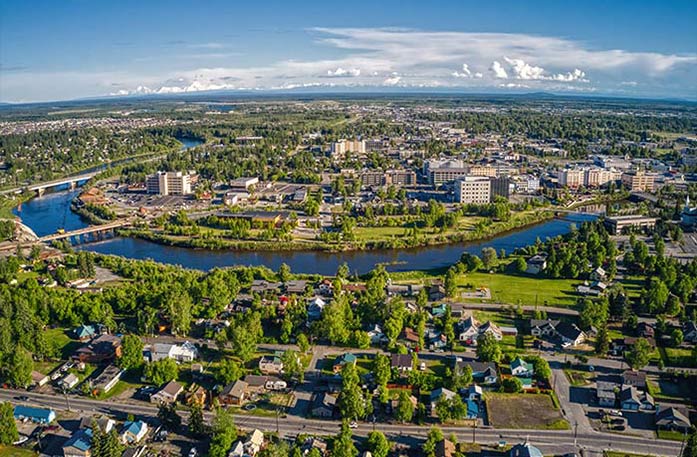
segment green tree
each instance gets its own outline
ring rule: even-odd
[[[287,350],[282,354],[281,359],[283,363],[283,370],[286,377],[290,379],[295,378],[299,380],[299,382],[303,382],[304,378],[305,368],[302,364],[299,355],[296,351],[291,350]]]
[[[296,342],[301,353],[307,353],[310,347],[310,344],[307,337],[304,333],[300,333],[297,338]]]
[[[532,364],[535,376],[539,380],[548,380],[552,376],[552,372],[550,367],[548,361],[538,356],[526,356],[525,361]]]
[[[346,420],[343,420],[340,432],[334,440],[332,448],[332,457],[354,457],[359,454],[353,442],[351,431]]]
[[[190,413],[188,425],[190,433],[195,436],[202,436],[206,433],[206,429],[203,414],[203,410],[200,404],[194,401],[189,407]]]
[[[522,382],[519,378],[515,377],[510,377],[502,380],[502,387],[505,392],[512,393],[516,393],[522,391]]]
[[[478,337],[477,342],[477,350],[476,348],[477,356],[480,361],[489,362],[497,362],[501,359],[502,351],[497,340],[492,333],[486,332]]]
[[[385,386],[389,381],[391,377],[391,364],[390,360],[386,355],[377,353],[372,363],[372,371],[375,377],[376,384],[379,386]]]
[[[677,328],[676,328],[672,330],[671,335],[671,342],[672,346],[676,347],[680,346],[683,342],[684,338],[684,335],[681,329]]]
[[[414,414],[414,406],[411,400],[409,393],[405,390],[400,390],[398,400],[397,406],[396,410],[394,414],[396,420],[403,423],[410,422]]]
[[[285,283],[291,280],[292,276],[291,272],[291,268],[286,263],[282,263],[280,267],[279,266],[278,276],[281,282]]]
[[[642,368],[648,364],[652,350],[651,346],[645,338],[639,338],[629,350],[625,352],[625,357],[626,361],[632,369],[637,370]]]
[[[482,261],[485,268],[488,269],[496,262],[497,258],[497,254],[495,249],[490,247],[486,247],[482,249]]]
[[[143,363],[143,348],[144,346],[142,341],[138,336],[129,334],[123,337],[122,342],[122,355],[117,361],[120,367],[126,370],[134,369],[140,367]]]
[[[239,379],[244,375],[244,369],[234,360],[229,358],[225,358],[220,362],[216,376],[216,380],[222,384],[222,385],[226,385]]]
[[[606,325],[603,325],[598,331],[595,342],[595,353],[599,355],[605,355],[609,351],[609,347],[610,341],[609,336]]]
[[[221,408],[217,408],[215,416],[212,426],[212,436],[209,451],[209,457],[227,457],[228,453],[238,434],[237,429],[235,425],[233,416],[231,412]]]
[[[144,372],[145,376],[149,381],[158,386],[164,384],[177,378],[178,374],[178,367],[176,363],[173,359],[166,358],[147,364]]]
[[[525,273],[527,269],[527,264],[524,258],[522,257],[517,257],[515,261],[513,262],[514,266],[514,270],[518,273]]]
[[[5,402],[0,404],[0,444],[5,445],[11,445],[19,439],[19,435],[14,418],[14,409],[11,403]]]
[[[445,278],[444,285],[447,296],[452,298],[455,297],[457,289],[457,277],[455,269],[452,267],[447,270]]]
[[[693,427],[690,432],[685,442],[685,446],[682,453],[681,457],[697,457],[697,428]]]
[[[391,447],[390,443],[382,432],[378,431],[372,431],[368,436],[367,443],[367,447],[370,451],[373,457],[387,457],[390,451]]]
[[[451,402],[443,395],[437,400],[435,407],[436,413],[440,422],[445,423],[450,421],[453,417],[453,411],[451,407]]]
[[[33,368],[33,361],[30,353],[24,349],[18,346],[17,345],[9,357],[7,357],[8,361],[7,368],[7,382],[14,387],[25,388],[30,385],[32,380],[31,375]]]
[[[159,407],[157,416],[165,428],[169,430],[174,431],[178,430],[181,425],[181,417],[178,413],[176,408],[176,403],[166,404],[168,403],[162,403]]]
[[[440,428],[434,426],[430,429],[422,448],[424,453],[428,457],[435,457],[436,446],[438,442],[442,441],[445,438]]]
[[[352,420],[360,418],[365,415],[365,399],[359,384],[359,377],[356,368],[354,364],[349,363],[344,366],[341,373],[342,379],[342,390],[338,398],[340,411],[343,418]]]

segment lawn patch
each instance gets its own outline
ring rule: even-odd
[[[486,393],[486,400],[489,422],[493,426],[497,428],[528,429],[570,429],[569,424],[562,417],[559,411],[555,408],[551,397],[546,394],[516,394]]]

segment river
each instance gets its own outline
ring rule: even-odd
[[[502,249],[509,253],[518,248],[533,244],[538,237],[542,240],[569,232],[572,224],[578,225],[584,221],[593,219],[595,215],[571,214],[563,218],[558,218],[484,241],[404,249],[360,251],[333,253],[314,251],[235,251],[229,250],[209,251],[167,246],[143,240],[130,238],[118,238],[77,246],[76,249],[140,259],[150,259],[163,263],[180,265],[189,268],[207,270],[214,268],[241,265],[266,266],[275,270],[283,263],[288,264],[295,273],[309,273],[333,274],[342,263],[347,262],[352,272],[363,274],[371,270],[379,263],[386,264],[388,271],[424,270],[446,267],[457,261],[464,252],[480,255],[483,247],[493,247],[498,251]],[[62,190],[32,199],[23,204],[20,210],[14,211],[39,237],[54,233],[59,229],[74,230],[88,225],[70,210],[70,202],[80,192]],[[189,139],[180,139],[186,148],[196,146],[201,142]]]

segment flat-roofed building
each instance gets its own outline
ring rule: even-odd
[[[499,196],[508,199],[510,196],[510,187],[511,181],[509,177],[505,176],[503,176],[496,178],[490,178],[491,183],[490,186],[490,201],[494,202],[495,197]]]
[[[475,176],[496,177],[497,175],[497,168],[492,166],[484,165],[474,165],[469,167],[469,176]]]
[[[629,215],[625,216],[609,217],[605,218],[605,225],[612,234],[620,234],[626,228],[654,228],[657,218],[638,215]]]
[[[398,186],[411,186],[416,184],[416,173],[411,170],[388,170],[385,174],[385,180],[386,184],[390,185],[390,184]]]
[[[576,188],[581,187],[584,183],[584,171],[580,169],[567,169],[560,171],[558,176],[560,185],[566,187],[572,188]]]
[[[350,140],[342,139],[338,141],[331,143],[330,147],[330,151],[332,156],[342,156],[349,152],[364,154],[366,151],[366,145],[364,140]]]
[[[447,167],[442,167],[438,168],[429,168],[429,183],[433,186],[437,186],[463,178],[469,175],[469,169],[464,167],[463,168]]]
[[[490,202],[491,198],[491,179],[487,177],[466,176],[455,181],[455,201],[459,203],[464,203],[485,204]]]
[[[156,173],[146,177],[146,189],[148,194],[169,195],[187,195],[192,193],[191,187],[192,179],[192,175],[187,173],[179,172],[167,172],[159,171]]]
[[[631,191],[645,191],[649,192],[654,190],[655,180],[655,175],[640,171],[634,171],[630,172],[622,173],[621,179],[622,185],[627,189]]]

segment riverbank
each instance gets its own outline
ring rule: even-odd
[[[555,217],[553,213],[545,210],[537,210],[531,212],[514,214],[508,221],[499,221],[486,225],[478,225],[476,229],[449,233],[420,234],[416,237],[404,235],[388,240],[364,240],[335,243],[311,240],[292,240],[288,241],[278,240],[231,240],[208,233],[196,238],[185,235],[171,235],[143,229],[122,229],[117,232],[120,236],[136,238],[164,245],[183,248],[207,250],[260,251],[295,251],[346,252],[397,249],[408,249],[450,245],[468,242],[483,242],[496,237],[510,234],[550,220]]]

